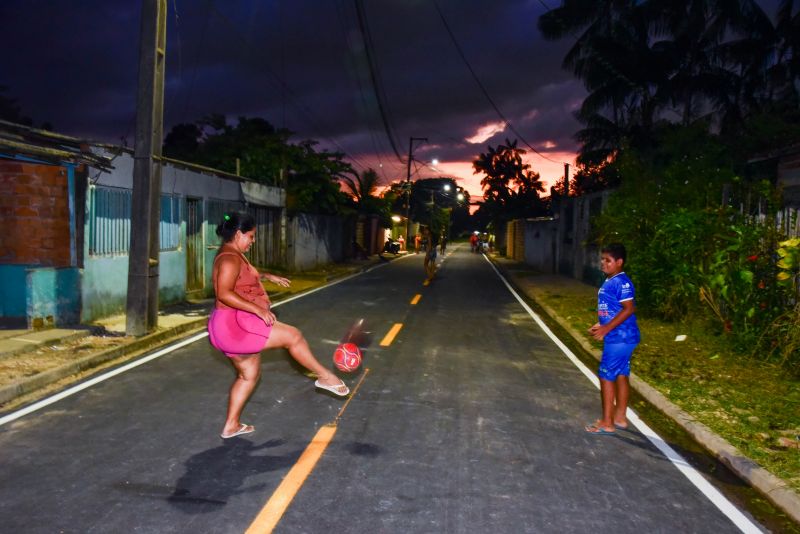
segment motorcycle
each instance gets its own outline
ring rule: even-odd
[[[388,238],[384,245],[383,250],[384,253],[399,254],[400,252],[400,243],[392,238]]]

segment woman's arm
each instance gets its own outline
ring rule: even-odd
[[[272,274],[268,273],[261,273],[260,276],[261,280],[265,280],[280,286],[285,287],[289,287],[291,283],[289,279]]]

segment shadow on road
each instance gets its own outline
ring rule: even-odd
[[[225,505],[231,496],[256,491],[263,491],[267,485],[263,483],[245,486],[247,478],[267,472],[289,467],[294,464],[301,454],[300,450],[284,455],[274,456],[257,454],[260,450],[276,447],[284,444],[285,440],[270,440],[258,446],[243,438],[232,438],[219,446],[194,455],[185,462],[186,471],[176,482],[172,493],[166,500],[174,507],[187,514],[199,514],[214,511]]]

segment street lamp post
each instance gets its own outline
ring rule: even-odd
[[[427,142],[427,138],[415,137],[409,137],[409,148],[407,164],[406,195],[406,242],[411,243],[410,234],[410,215],[411,193],[411,185],[410,181],[411,175],[411,164],[413,157],[413,141],[420,141]]]

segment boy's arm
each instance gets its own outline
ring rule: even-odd
[[[621,324],[629,317],[634,314],[635,310],[634,301],[631,299],[622,302],[623,309],[608,323],[605,325],[601,325],[598,323],[591,327],[589,331],[593,338],[597,340],[601,340],[612,330]]]

